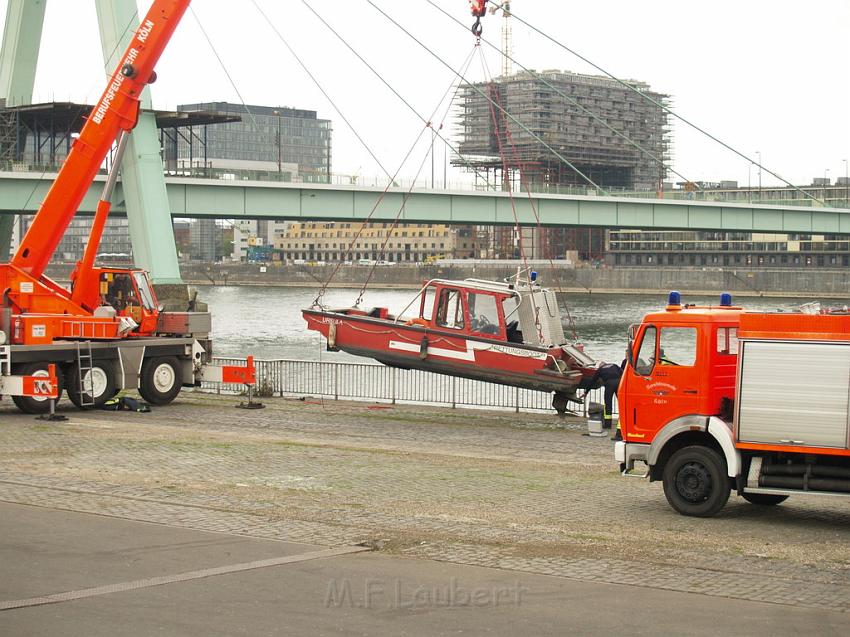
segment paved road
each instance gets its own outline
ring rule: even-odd
[[[0,634],[84,636],[149,635],[434,635],[479,634],[508,635],[655,635],[662,634],[685,635],[845,635],[849,624],[846,614],[661,591],[642,587],[589,583],[554,577],[368,553],[322,557],[323,547],[233,536],[28,506],[1,504],[0,529],[3,576],[0,580],[0,602],[111,585],[119,592],[89,591],[90,596],[70,601],[0,611]],[[248,570],[157,584],[152,579],[236,565]],[[274,566],[251,567],[275,557],[293,561]]]
[[[793,498],[779,507],[763,509],[734,499],[717,519],[699,520],[678,516],[668,508],[658,485],[618,477],[608,441],[584,437],[579,426],[544,415],[275,399],[262,412],[235,411],[232,398],[188,395],[173,405],[150,413],[70,412],[71,421],[49,425],[0,407],[0,500],[254,538],[327,547],[351,546],[366,541],[381,543],[380,558],[418,558],[449,564],[503,569],[517,576],[547,575],[595,584],[627,584],[664,593],[696,593],[705,605],[731,600],[768,602],[785,607],[841,612],[850,620],[850,500],[842,498]]]

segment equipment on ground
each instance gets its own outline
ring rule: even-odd
[[[731,295],[723,294],[719,306],[682,305],[679,292],[672,292],[665,311],[647,314],[640,325],[631,327],[627,362],[618,391],[622,441],[615,444],[615,455],[624,475],[632,475],[637,461],[647,466],[643,477],[661,481],[670,506],[683,515],[709,517],[721,511],[732,490],[754,505],[777,505],[792,495],[850,495],[850,313],[845,311],[750,313],[732,305]]]

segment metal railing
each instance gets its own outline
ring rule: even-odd
[[[256,393],[260,396],[300,397],[307,396],[346,400],[429,405],[445,405],[454,408],[483,408],[522,411],[551,411],[552,392],[537,391],[415,370],[408,370],[371,364],[277,359],[273,360],[255,360],[257,379]],[[242,393],[246,388],[237,384],[202,383],[201,390],[222,393]],[[589,402],[602,402],[602,390],[591,390],[583,405],[575,405],[573,410],[585,416]],[[217,358],[213,362],[222,365],[238,365],[246,363],[244,358]]]

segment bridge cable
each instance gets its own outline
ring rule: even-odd
[[[197,24],[200,30],[228,80],[231,86],[236,93],[238,98],[245,111],[249,116],[255,129],[260,130],[254,113],[250,111],[243,97],[222,58],[219,54],[216,48],[199,18],[193,7],[190,4],[189,9]]]
[[[351,122],[345,115],[315,76],[309,69],[265,12],[260,6],[256,0],[251,0],[253,4],[272,30],[315,85],[328,101],[337,114],[342,118],[345,123],[360,143],[388,178],[393,179],[390,173],[385,167]],[[329,176],[328,174],[330,184],[330,173]]]
[[[670,167],[665,160],[631,139],[628,135],[611,125],[604,119],[552,84],[542,75],[526,67],[509,54],[496,45],[484,38],[479,39],[524,71],[565,99],[571,104],[621,138],[658,164],[663,168],[667,165],[667,169],[673,174],[692,184],[691,180]],[[444,15],[466,30],[468,28],[464,23],[431,0],[425,0]]]
[[[524,25],[559,47],[573,55],[629,90],[635,92],[646,100],[730,151],[773,176],[788,186],[816,202],[826,205],[825,201],[818,198],[801,188],[793,184],[782,177],[715,136],[691,121],[680,115],[667,106],[648,95],[639,91],[624,81],[569,47],[523,19],[511,10],[511,17]],[[493,0],[489,1],[498,9],[505,10],[504,4]]]
[[[311,6],[307,0],[301,0],[302,2],[331,33],[336,37],[411,111],[423,122],[427,124],[428,119],[418,112],[414,106],[390,83],[332,26]],[[467,160],[457,147],[456,147],[439,131],[435,131],[436,134],[467,168],[483,179],[488,189],[490,188],[489,176],[482,175],[471,162]]]
[[[365,0],[372,7],[444,66],[454,71],[461,80],[478,93],[488,102],[493,104],[493,100],[471,82],[464,76],[458,73],[442,58],[393,18],[371,0]],[[608,191],[596,183],[543,139],[518,120],[502,107],[498,107],[499,111],[507,117],[556,156],[595,189],[605,195],[611,195]]]

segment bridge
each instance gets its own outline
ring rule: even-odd
[[[694,230],[816,234],[850,234],[850,209],[745,203],[741,204],[652,198],[594,196],[567,194],[514,194],[513,205],[508,193],[489,191],[455,191],[391,188],[377,204],[384,190],[378,187],[166,177],[166,188],[172,217],[282,220],[365,221],[375,207],[371,220],[379,222],[393,221],[402,209],[399,221],[405,223],[437,223],[467,225],[537,225],[536,211],[542,225],[669,230]],[[36,211],[54,176],[25,172],[0,172],[0,215]],[[99,177],[92,186],[80,209],[80,214],[93,214],[105,177]],[[114,198],[114,214],[126,214],[123,191],[120,184]]]

